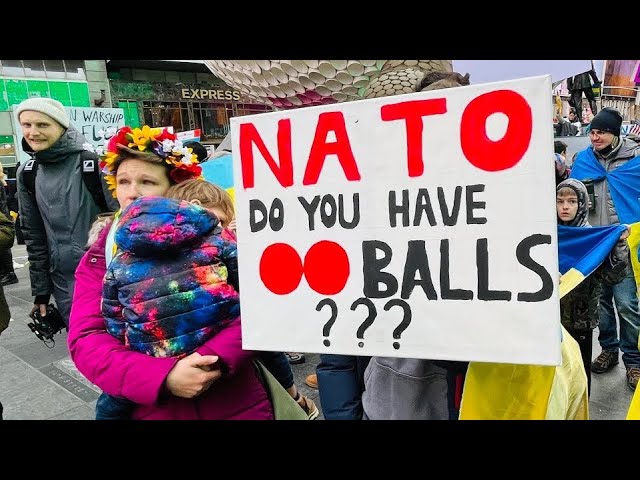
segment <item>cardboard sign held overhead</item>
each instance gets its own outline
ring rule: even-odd
[[[560,361],[560,342],[555,197],[550,100],[551,78],[548,76],[232,118],[232,133],[242,305],[243,345],[245,349],[349,354],[553,365]]]

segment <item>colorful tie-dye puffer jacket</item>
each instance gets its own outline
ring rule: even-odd
[[[102,312],[109,333],[121,339],[132,349],[156,357],[176,356],[190,353],[240,315],[237,275],[237,250],[235,242],[224,236],[216,218],[201,207],[187,202],[161,197],[142,197],[131,203],[122,213],[115,236],[118,252],[107,269],[103,286]]]

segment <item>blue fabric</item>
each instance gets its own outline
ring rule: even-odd
[[[200,165],[202,169],[202,175],[205,180],[218,186],[224,189],[230,188],[234,186],[233,173],[233,163],[232,155],[228,154],[215,159],[211,159]]]
[[[267,369],[286,390],[292,387],[294,383],[294,376],[287,356],[282,352],[263,351],[258,353],[258,358]]]
[[[634,157],[620,167],[608,172],[598,160],[590,147],[578,153],[572,168],[570,177],[583,181],[591,180],[596,181],[606,179],[619,218],[622,223],[630,224],[640,221],[640,157]]]
[[[96,420],[129,420],[136,404],[127,399],[110,395],[103,392],[98,399],[96,403]]]
[[[626,230],[626,226],[618,224],[607,226],[586,228],[580,227],[558,226],[559,271],[563,275],[573,267],[586,277],[596,270],[601,263],[605,260],[618,241],[622,233]]]
[[[321,354],[317,371],[319,394],[324,417],[327,420],[361,420],[363,416],[362,395],[364,391],[364,372],[371,357]]]

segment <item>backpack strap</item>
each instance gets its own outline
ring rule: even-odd
[[[98,159],[95,154],[89,151],[83,151],[80,156],[82,164],[82,176],[84,183],[91,195],[95,203],[99,208],[101,213],[108,212],[109,210],[103,191]]]
[[[38,166],[38,162],[36,158],[30,158],[25,164],[22,174],[22,182],[29,194],[33,197],[35,202],[35,179],[37,172]]]
[[[82,151],[80,155],[83,182],[90,193],[96,205],[102,213],[110,211],[103,193],[101,178],[98,159],[95,154],[89,151]],[[35,201],[35,180],[39,164],[36,158],[32,158],[26,162],[22,174],[22,181],[26,189]]]

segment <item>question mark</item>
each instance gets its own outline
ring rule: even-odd
[[[377,316],[377,311],[374,304],[370,299],[364,297],[358,299],[354,301],[350,308],[353,312],[360,305],[365,305],[368,309],[368,315],[364,322],[360,326],[357,331],[356,335],[358,339],[363,339],[365,331],[371,326]],[[364,342],[359,342],[358,345],[361,349],[364,345]]]
[[[385,304],[384,309],[386,311],[390,310],[393,306],[398,306],[402,307],[403,311],[403,318],[401,323],[394,329],[393,334],[393,338],[399,340],[401,337],[401,335],[411,323],[412,315],[411,309],[407,302],[403,300],[399,299],[393,299]],[[397,351],[400,347],[399,342],[394,342],[393,346]]]
[[[316,311],[320,311],[325,305],[329,305],[331,312],[331,316],[323,328],[323,336],[328,337],[331,329],[337,318],[337,306],[334,300],[328,298],[320,300],[316,307]],[[323,342],[326,347],[330,346],[330,342],[328,338],[325,338]]]

